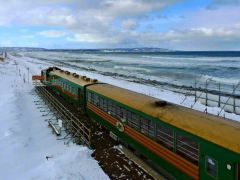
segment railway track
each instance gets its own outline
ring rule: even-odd
[[[123,150],[119,149],[119,143],[112,139],[109,135],[109,131],[93,120],[91,119],[85,114],[74,106],[68,103],[65,99],[54,92],[50,87],[41,85],[36,87],[36,91],[48,104],[51,107],[64,119],[63,124],[66,130],[66,132],[72,136],[74,142],[78,144],[86,144],[90,148],[94,150],[92,155],[99,163],[99,164],[108,176],[112,179],[117,179],[121,180],[130,179],[137,179],[135,180],[144,179],[148,180],[155,179],[164,179],[163,177],[155,175],[149,175],[153,173],[145,169],[149,168],[142,168],[143,164],[135,161],[131,160],[134,155],[132,154],[126,156]]]

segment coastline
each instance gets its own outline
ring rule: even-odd
[[[81,75],[87,76],[94,79],[98,79],[99,81],[107,83],[124,88],[129,90],[134,91],[151,96],[157,98],[182,106],[189,108],[195,109],[195,110],[203,112],[207,110],[208,113],[216,115],[221,111],[220,116],[237,121],[240,121],[240,116],[233,113],[226,112],[221,110],[221,108],[217,107],[210,107],[198,102],[195,103],[194,96],[185,96],[187,95],[181,93],[177,93],[171,90],[166,90],[161,88],[138,83],[134,82],[127,81],[122,79],[119,79],[115,77],[107,76],[93,72],[85,70],[76,70],[76,68],[72,67],[68,68],[64,67],[61,67],[62,69],[77,73]],[[46,68],[50,66],[55,66],[55,64],[41,60],[33,58],[27,57],[15,56],[9,55],[9,59],[10,58],[17,61],[21,61],[25,66],[30,67],[30,71],[34,74],[40,74],[41,69]]]

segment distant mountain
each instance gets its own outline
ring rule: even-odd
[[[161,48],[151,48],[147,47],[135,48],[111,48],[93,49],[48,49],[42,48],[24,47],[0,47],[0,50],[13,51],[59,51],[76,52],[173,52],[172,50]]]
[[[119,52],[174,52],[171,50],[160,48],[152,48],[144,47],[142,48],[110,48],[94,49],[49,49],[46,51],[65,51],[70,52],[68,51],[73,52],[106,52],[106,53],[110,52],[114,52],[118,53]]]
[[[9,51],[43,51],[47,49],[42,48],[27,47],[0,47],[1,52],[2,50]]]
[[[145,47],[141,48],[124,48],[108,49],[103,49],[99,51],[110,52],[168,52],[172,51],[172,50],[160,48],[152,48]]]

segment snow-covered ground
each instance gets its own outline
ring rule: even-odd
[[[40,74],[40,70],[53,65],[46,62],[31,58],[25,57],[17,57],[9,55],[9,59],[4,62],[0,62],[0,147],[0,179],[8,180],[17,179],[54,179],[92,179],[109,179],[96,162],[91,156],[92,151],[85,147],[72,144],[65,145],[63,140],[59,140],[54,136],[49,128],[47,123],[39,110],[34,103],[37,97],[33,96],[33,86],[31,80],[28,84],[28,73],[27,68],[29,68],[29,80],[33,74]],[[145,94],[165,100],[176,104],[180,104],[187,107],[191,107],[194,103],[193,97],[186,97],[181,94],[179,94],[149,86],[130,82],[85,71],[78,71],[68,68],[61,67],[61,68],[93,78],[97,78],[98,80]],[[221,112],[228,118],[235,120],[240,121],[240,116],[225,112]],[[205,110],[206,106],[196,102],[193,108],[201,111]],[[216,114],[221,110],[216,107],[208,107],[208,113]],[[53,157],[47,160],[46,156]]]
[[[25,59],[15,58],[10,56],[10,59],[4,62],[0,62],[0,179],[7,180],[27,180],[34,179],[49,180],[64,179],[79,180],[86,179],[93,180],[110,179],[102,170],[98,164],[98,162],[91,157],[92,151],[85,147],[73,144],[65,145],[63,140],[57,140],[56,136],[52,134],[51,129],[48,128],[48,124],[42,114],[36,106],[34,102],[38,98],[33,95],[33,86],[30,80],[28,84],[28,76],[27,67],[30,67],[30,79],[33,72],[39,74],[41,68],[48,66],[47,64],[35,64],[37,63],[32,61],[27,62]],[[47,160],[45,156],[49,156],[53,158]]]

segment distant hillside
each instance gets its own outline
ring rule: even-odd
[[[146,47],[142,48],[124,48],[108,49],[100,49],[100,51],[109,52],[170,52],[171,50],[160,48],[151,48]]]
[[[137,48],[111,48],[93,49],[49,49],[41,48],[23,47],[0,47],[0,50],[13,51],[60,51],[81,52],[172,52],[172,50],[161,48],[151,48],[147,47]]]
[[[122,52],[131,52],[129,53],[134,52],[174,52],[171,50],[160,48],[147,48],[143,47],[145,48],[110,48],[94,49],[49,49],[46,51],[58,51],[75,52],[103,52],[108,53],[108,52],[112,53],[117,52],[115,53]]]
[[[43,48],[39,48],[25,47],[0,47],[0,51],[4,50],[7,51],[42,51],[47,50]]]

